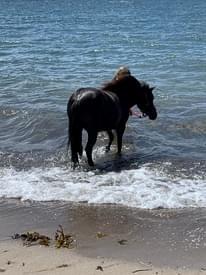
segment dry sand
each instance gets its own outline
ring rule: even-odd
[[[83,204],[72,204],[56,202],[44,203],[34,203],[11,200],[0,202],[0,273],[9,274],[80,274],[88,275],[97,274],[153,274],[157,275],[164,274],[206,274],[206,209],[174,210],[142,210],[110,205],[99,206]],[[76,247],[72,249],[63,248],[57,249],[53,242],[49,248],[37,244],[28,247],[23,245],[21,240],[11,240],[11,235],[28,231],[37,231],[53,238],[59,223],[63,226],[66,233],[72,233],[77,240]],[[96,237],[98,232],[106,234],[100,238]]]
[[[115,260],[112,258],[98,257],[90,258],[81,256],[73,250],[63,249],[56,249],[52,247],[48,248],[40,246],[23,247],[20,243],[15,243],[8,242],[0,244],[0,273],[10,274],[14,275],[25,274],[71,274],[77,275],[110,274],[126,275],[127,274],[153,274],[157,275],[166,274],[206,274],[203,270],[197,270],[163,267],[159,268],[155,267],[151,264],[144,263],[140,261],[136,263],[122,260]]]

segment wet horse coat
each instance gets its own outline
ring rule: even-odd
[[[69,121],[69,141],[71,144],[71,159],[75,166],[78,162],[78,153],[81,157],[83,151],[82,144],[82,130],[85,129],[88,134],[88,140],[85,149],[89,165],[94,165],[92,158],[92,151],[93,147],[96,142],[98,132],[103,131],[107,131],[109,138],[109,143],[107,147],[109,151],[113,138],[112,130],[116,130],[117,138],[118,153],[121,154],[122,142],[122,138],[129,115],[129,111],[132,106],[137,105],[141,112],[152,120],[156,119],[157,115],[156,109],[153,103],[154,98],[152,92],[153,88],[149,87],[145,82],[140,82],[132,76],[128,76],[119,80],[114,80],[106,84],[102,89],[88,88],[81,88],[74,92],[68,101],[67,110]]]

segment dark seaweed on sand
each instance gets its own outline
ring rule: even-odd
[[[63,228],[60,224],[59,226],[59,230],[58,228],[55,234],[55,246],[58,248],[64,247],[67,248],[73,248],[74,246],[75,241],[72,235],[68,234],[65,234],[63,230]]]
[[[39,234],[38,232],[25,232],[27,233],[19,234],[14,234],[12,237],[12,239],[21,239],[23,242],[23,244],[29,246],[33,244],[37,244],[47,246],[51,245],[50,244],[51,238],[47,237],[49,236]],[[65,234],[62,226],[60,225],[59,224],[59,228],[56,230],[54,239],[56,248],[74,248],[74,243],[75,245],[76,240],[74,240],[73,236],[69,234]]]
[[[25,232],[27,233],[20,234],[16,234],[12,236],[12,239],[21,239],[23,242],[23,244],[28,246],[32,244],[38,244],[42,245],[49,246],[50,242],[50,238],[48,236],[39,234],[38,232]]]

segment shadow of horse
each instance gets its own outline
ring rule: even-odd
[[[88,134],[88,139],[85,150],[86,152],[88,163],[92,167],[94,164],[92,157],[92,152],[94,144],[96,143],[98,132],[105,131],[108,133],[109,138],[109,142],[106,148],[107,151],[109,151],[114,138],[112,130],[116,130],[118,154],[121,155],[122,143],[122,139],[127,121],[129,116],[130,108],[136,105],[144,115],[149,117],[149,119],[154,120],[157,118],[157,112],[153,103],[154,97],[152,93],[154,88],[149,86],[147,83],[138,81],[134,76],[128,76],[118,80],[114,80],[104,85],[101,89],[91,88],[81,88],[72,94],[68,102],[67,108],[67,112],[69,120],[68,134],[69,138],[68,144],[71,143],[71,160],[75,167],[79,162],[78,153],[81,157],[83,152],[82,141],[82,130],[85,129]]]

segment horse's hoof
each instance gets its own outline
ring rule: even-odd
[[[71,168],[74,170],[79,166],[79,162],[74,162],[71,164]]]

